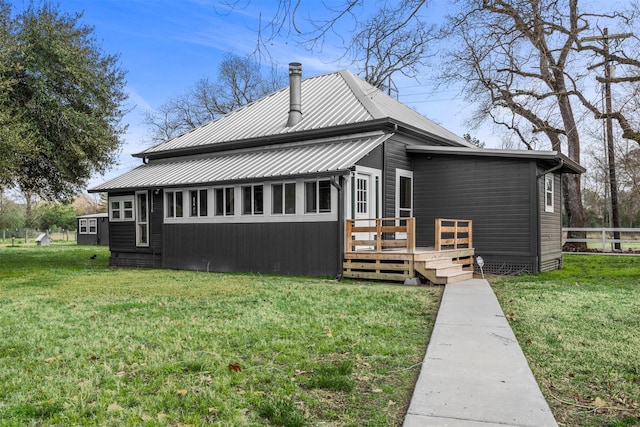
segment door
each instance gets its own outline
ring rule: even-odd
[[[372,190],[373,178],[371,174],[362,172],[356,172],[354,183],[354,217],[357,221],[355,226],[362,227],[366,226],[375,227],[375,208],[374,191]],[[359,232],[354,234],[355,240],[372,240],[376,237],[374,232]],[[375,245],[356,246],[358,250],[373,250]]]

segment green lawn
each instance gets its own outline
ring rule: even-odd
[[[640,425],[640,257],[589,255],[566,255],[564,259],[565,269],[533,276],[520,276],[491,280],[494,290],[558,422],[567,426],[620,426]]]
[[[108,268],[107,248],[59,244],[48,247],[28,246],[0,246],[0,424],[4,426],[93,425],[110,426],[133,425],[157,426],[204,425],[235,426],[279,425],[288,426],[391,426],[402,422],[420,367],[441,294],[441,287],[410,287],[302,278],[223,274],[184,271]]]

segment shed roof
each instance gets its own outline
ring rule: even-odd
[[[580,174],[586,172],[585,168],[565,155],[557,151],[519,150],[486,149],[482,148],[444,147],[440,146],[428,146],[408,145],[406,151],[412,153],[439,154],[446,154],[468,156],[493,157],[532,159],[545,163],[551,167],[560,165],[560,172],[567,173]]]
[[[185,157],[152,161],[91,189],[90,192],[108,191],[112,190],[178,186],[190,186],[264,179],[279,177],[291,177],[309,175],[335,174],[349,169],[376,147],[392,135],[381,132],[375,132],[337,138],[313,140],[303,143],[267,146],[256,149],[248,149],[217,153],[213,155]]]
[[[339,127],[388,120],[414,132],[420,133],[446,145],[471,146],[467,141],[430,120],[346,70],[305,78],[301,83],[302,109],[302,119],[297,125],[286,127],[289,108],[289,88],[287,87],[220,117],[198,128],[136,154],[137,157],[152,157],[173,151],[183,152],[200,148],[214,148],[216,144],[223,145],[230,142],[255,140],[270,137],[302,136],[306,133]]]

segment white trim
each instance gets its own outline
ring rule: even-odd
[[[183,191],[183,207],[185,211],[183,217],[167,217],[166,203],[166,196],[164,202],[164,224],[207,223],[249,223],[304,222],[315,222],[338,221],[338,193],[334,186],[330,185],[331,193],[331,212],[305,213],[305,199],[304,192],[305,182],[325,180],[330,178],[323,178],[287,180],[278,180],[253,183],[220,186],[185,188],[165,188],[163,193]],[[295,182],[296,188],[295,214],[272,214],[272,184],[287,184]],[[242,192],[241,188],[250,185],[263,185],[263,214],[242,214]],[[190,198],[188,192],[193,189],[208,189],[208,215],[204,217],[190,217]],[[234,188],[234,215],[215,215],[215,189]],[[185,199],[188,206],[184,207]]]
[[[135,220],[134,205],[134,195],[128,195],[124,196],[116,196],[108,198],[109,216],[109,220],[113,222],[126,222]],[[114,208],[113,203],[118,203],[118,208],[116,209]],[[130,203],[130,208],[125,208],[126,203]],[[118,213],[117,217],[113,214],[116,212]],[[130,218],[127,214],[128,211],[130,214]]]
[[[405,170],[396,168],[395,194],[395,217],[401,217],[400,212],[400,177],[406,177],[411,179],[411,205],[409,217],[413,216],[414,206],[414,186],[413,171]]]
[[[551,173],[545,175],[543,192],[545,212],[554,213],[555,183],[555,175]],[[548,203],[548,196],[550,196],[550,203]],[[548,189],[548,183],[550,183],[550,189]]]
[[[150,229],[149,206],[149,201],[150,199],[148,191],[144,190],[144,191],[135,191],[134,217],[135,215],[136,245],[138,247],[149,247],[150,243]],[[139,221],[139,211],[138,196],[144,195],[146,199],[144,217],[147,221]],[[142,241],[141,226],[145,228],[146,241]]]

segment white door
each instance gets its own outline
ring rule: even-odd
[[[372,188],[373,180],[372,175],[367,173],[357,172],[355,176],[354,187],[355,185],[354,198],[354,218],[357,219],[356,226],[360,227],[365,226],[375,227],[375,207],[374,192]],[[355,240],[372,240],[376,237],[374,232],[360,232],[354,234]],[[358,246],[357,249],[364,250],[374,249],[374,245],[366,245],[362,246]]]

